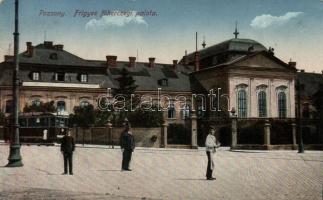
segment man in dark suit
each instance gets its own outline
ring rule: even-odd
[[[120,146],[123,153],[122,166],[122,170],[129,171],[131,171],[132,170],[128,168],[131,160],[133,150],[134,152],[135,144],[134,137],[130,131],[130,126],[131,125],[127,124],[125,125],[125,129],[121,135],[120,142]]]
[[[73,160],[72,160],[74,149],[75,151],[75,145],[73,137],[71,136],[71,132],[69,129],[67,133],[62,139],[61,142],[61,151],[64,157],[64,173],[62,174],[66,175],[69,167],[69,174],[72,175],[73,175]]]

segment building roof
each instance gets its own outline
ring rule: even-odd
[[[66,51],[62,49],[61,50],[57,49],[57,45],[50,45],[46,46],[43,44],[39,44],[33,48],[33,54],[32,56],[28,56],[27,50],[19,54],[19,62],[22,63],[35,64],[46,65],[50,65],[71,66],[93,66],[91,62],[90,62]],[[11,59],[7,61],[13,61],[13,57]]]
[[[32,71],[37,71],[41,72],[41,78],[40,82],[55,82],[53,78],[55,72],[66,72],[65,84],[70,84],[81,83],[78,77],[81,72],[89,75],[87,84],[100,84],[100,87],[105,88],[113,88],[118,87],[118,83],[116,80],[120,75],[122,68],[126,68],[136,81],[137,90],[145,91],[156,90],[161,87],[163,91],[186,92],[190,92],[191,90],[189,75],[193,70],[193,66],[185,66],[177,64],[175,68],[173,64],[167,64],[155,63],[153,67],[150,67],[148,62],[136,62],[135,67],[129,67],[129,62],[123,61],[117,61],[115,67],[108,66],[106,60],[86,60],[64,50],[62,45],[59,46],[47,41],[34,47],[32,55],[28,54],[28,50],[19,54],[20,69],[20,74],[22,81],[32,81],[30,73]],[[5,61],[0,68],[5,76],[0,76],[0,85],[11,85],[12,81],[12,70],[6,66],[6,63],[12,63],[14,58],[10,58],[5,60]],[[158,82],[162,79],[167,79],[167,85],[163,86]]]
[[[211,46],[201,50],[199,50],[199,56],[200,60],[207,59],[205,58],[217,56],[225,52],[231,52],[248,53],[250,49],[248,48],[252,47],[253,49],[252,51],[254,52],[267,50],[263,45],[258,42],[254,40],[249,39],[233,38]],[[194,52],[187,55],[188,62],[190,63],[194,62],[195,57],[194,56]],[[183,62],[183,59],[180,61]]]
[[[260,54],[265,56],[269,58],[282,66],[287,69],[296,72],[296,68],[291,66],[283,61],[276,57],[272,54],[267,51],[259,51],[255,52],[239,56],[238,56],[233,59],[231,59],[226,62],[221,63],[217,65],[211,66],[208,67],[192,73],[202,73],[205,71],[211,70],[214,69],[219,69],[226,66],[231,66],[235,67],[235,63],[236,64],[240,62],[251,58],[256,56]]]
[[[297,79],[299,80],[300,84],[303,84],[304,86],[303,90],[301,92],[302,96],[313,97],[313,95],[319,91],[321,89],[322,91],[323,83],[323,74],[315,73],[302,72],[298,72],[297,75]]]
[[[148,63],[141,62],[137,62],[135,67],[128,67],[129,62],[119,61],[115,67],[111,67],[107,69],[107,75],[109,78],[103,83],[102,87],[118,87],[118,83],[116,80],[120,75],[122,68],[126,68],[131,76],[136,80],[135,84],[138,85],[137,90],[148,91],[152,90],[156,90],[161,87],[165,91],[172,91],[191,92],[191,86],[189,78],[189,73],[193,72],[193,66],[176,65],[176,69],[172,64],[165,64],[155,63],[155,67],[149,67]],[[163,86],[157,83],[162,79],[167,79],[167,86]],[[102,65],[106,66],[106,61],[94,61],[98,66]]]

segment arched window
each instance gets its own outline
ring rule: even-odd
[[[6,102],[5,109],[5,113],[12,113],[13,109],[13,101],[11,100],[7,100]]]
[[[245,89],[242,89],[238,91],[238,117],[243,118],[247,117],[247,95]]]
[[[84,100],[85,101],[81,101],[80,106],[83,107],[89,106],[91,104],[89,102]]]
[[[278,108],[279,118],[286,118],[286,96],[285,92],[279,92],[278,95]]]
[[[183,119],[189,118],[190,116],[190,109],[189,105],[185,105],[184,107],[183,105],[182,111],[182,115]]]
[[[174,104],[170,104],[169,108],[168,109],[168,118],[175,118],[176,114],[176,113],[175,109]]]
[[[267,110],[266,99],[266,95],[265,91],[260,91],[258,94],[258,105],[259,117],[267,117]]]
[[[58,101],[57,104],[57,109],[60,113],[61,112],[65,111],[66,107],[66,105],[65,101]]]
[[[36,99],[32,101],[32,105],[34,106],[38,106],[37,107],[41,105],[41,101],[38,99]]]

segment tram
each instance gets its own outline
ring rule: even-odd
[[[23,113],[19,115],[20,134],[20,143],[36,143],[41,144],[43,143],[48,144],[52,144],[59,141],[68,128],[68,120],[69,116],[64,115],[60,115],[55,113],[30,112],[32,113]],[[11,133],[11,127],[8,126],[7,133]],[[6,120],[8,125],[10,124],[8,119]]]

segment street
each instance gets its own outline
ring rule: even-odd
[[[131,167],[134,171],[128,172],[121,171],[121,150],[108,148],[104,146],[88,146],[84,147],[78,146],[74,154],[74,175],[61,175],[63,171],[63,159],[58,146],[22,146],[21,150],[24,166],[19,168],[6,168],[9,146],[5,144],[0,144],[0,199],[233,199],[251,200],[272,199],[291,199],[322,200],[323,170],[323,151],[307,151],[303,154],[299,154],[295,151],[231,151],[227,148],[220,148],[215,155],[215,169],[213,174],[217,179],[213,181],[205,181],[205,176],[207,160],[204,149],[195,150],[173,149],[159,149],[139,148],[134,151]]]

